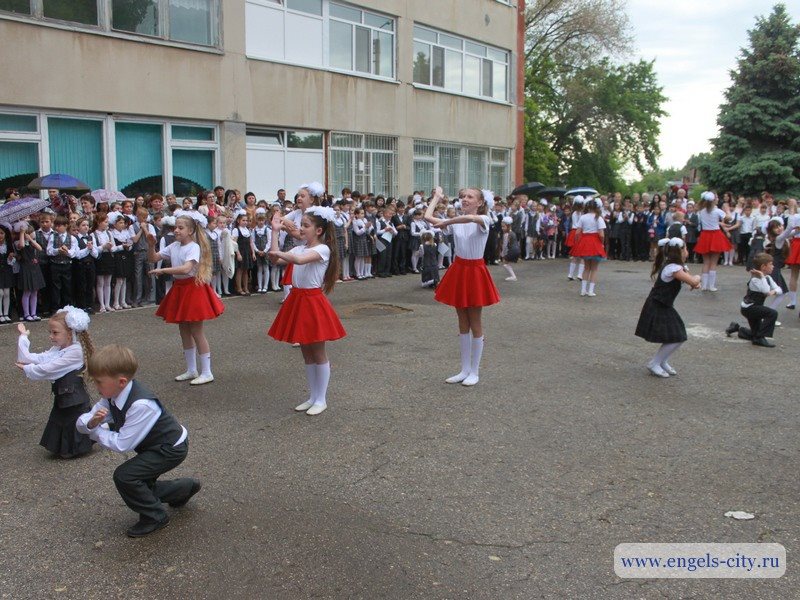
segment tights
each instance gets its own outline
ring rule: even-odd
[[[36,316],[38,299],[36,290],[27,290],[23,292],[22,303],[24,317],[29,317]]]
[[[100,308],[108,310],[111,306],[111,280],[112,276],[109,274],[107,275],[97,275],[96,280],[96,294]]]
[[[9,317],[10,301],[10,288],[2,288],[0,291],[0,316]]]

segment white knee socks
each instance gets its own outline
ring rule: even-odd
[[[330,363],[326,361],[326,363],[314,365],[316,372],[315,383],[314,408],[318,408],[320,407],[324,409],[327,405],[326,398],[327,389],[330,377]]]
[[[184,349],[184,353],[187,370],[186,373],[197,373],[196,350],[193,346],[192,348],[188,349]]]
[[[510,277],[506,279],[508,280],[516,280],[516,277],[514,272],[512,268],[509,264],[505,263],[507,264],[503,264],[504,269],[508,272],[509,276]]]
[[[533,244],[533,238],[529,237],[526,237],[526,252],[525,259],[533,258],[534,253]]]
[[[264,264],[264,265],[258,264],[257,275],[258,290],[260,291],[266,289],[269,281],[269,276],[268,265]]]
[[[768,307],[777,310],[784,297],[787,294],[777,294],[767,305]]]
[[[461,370],[458,374],[446,379],[446,383],[461,383],[469,376],[471,365],[471,354],[472,350],[471,343],[472,337],[470,333],[459,334],[459,339],[461,359]]]
[[[342,271],[342,275],[343,279],[350,279],[350,271],[349,256],[345,255],[341,265]]]
[[[586,280],[582,280],[581,283],[581,290],[580,295],[584,297],[587,293],[588,283]]]
[[[648,365],[653,371],[656,366],[671,375],[675,375],[677,374],[673,368],[669,365],[668,360],[671,355],[683,344],[681,343],[672,343],[670,344],[662,344],[662,345]]]
[[[569,267],[568,277],[569,279],[573,279],[575,274],[576,267],[576,263],[572,262],[570,262]]]
[[[419,269],[417,268],[419,257],[418,255],[415,251],[411,256],[412,270],[416,271]],[[358,268],[358,258],[356,258],[356,268]]]
[[[122,306],[125,302],[125,297],[126,281],[123,279],[119,279],[115,282],[114,297],[114,306],[118,307]]]
[[[708,273],[702,273],[701,276],[701,291],[707,290],[708,288],[708,281],[709,277]]]
[[[484,344],[484,337],[482,336],[478,338],[471,338],[471,349],[470,372],[469,376],[462,382],[462,385],[469,386],[477,384],[479,380],[479,370]]]
[[[787,306],[796,306],[797,298],[797,291],[790,291],[787,293],[788,297],[788,302]]]
[[[199,355],[200,363],[200,376],[213,376],[211,370],[211,357],[210,353],[201,354]]]
[[[4,288],[0,290],[0,315],[7,317],[9,316],[10,302],[10,288]]]
[[[716,291],[716,271],[709,271],[708,274],[708,290],[711,291]]]
[[[582,279],[585,267],[585,263],[581,262],[578,267],[578,271],[577,276],[580,279]]]
[[[295,410],[300,412],[307,411],[314,403],[316,388],[316,371],[317,365],[312,363],[313,364],[305,364],[305,369],[309,390],[309,399],[294,408]]]

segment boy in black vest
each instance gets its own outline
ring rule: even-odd
[[[80,416],[76,423],[78,431],[85,434],[102,446],[114,451],[123,453],[135,450],[136,456],[125,462],[114,471],[113,480],[126,505],[140,515],[139,521],[125,533],[131,537],[143,537],[167,525],[170,519],[161,503],[168,503],[172,508],[182,507],[201,489],[201,482],[191,478],[184,478],[167,481],[157,481],[158,477],[178,466],[186,457],[188,450],[188,432],[164,407],[155,395],[133,378],[139,364],[130,349],[118,345],[109,345],[95,352],[88,362],[87,370],[102,398],[90,411]],[[99,426],[108,423],[108,429]]]
[[[741,303],[741,314],[747,318],[749,327],[740,327],[738,323],[732,322],[726,330],[728,337],[737,331],[739,338],[752,341],[753,345],[771,348],[776,346],[765,338],[772,338],[777,321],[778,312],[774,309],[764,306],[764,302],[767,297],[782,293],[781,289],[770,276],[773,270],[773,257],[766,253],[758,253],[753,260],[753,268],[750,272],[751,278],[748,283],[747,292]]]

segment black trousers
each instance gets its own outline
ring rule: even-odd
[[[38,313],[41,315],[46,315],[53,312],[56,310],[52,305],[52,279],[49,260],[43,263],[40,259],[39,265],[46,286],[40,290],[39,294]]]
[[[51,293],[50,297],[51,301],[50,307],[51,313],[67,305],[72,304],[72,266],[70,261],[64,264],[56,263],[50,263],[51,289]]]
[[[376,275],[387,275],[391,274],[392,258],[392,250],[393,242],[386,244],[385,249],[377,254],[377,266]]]
[[[619,241],[621,249],[620,259],[626,261],[630,261],[632,257],[632,249],[631,245],[632,239],[632,232],[630,226],[621,226],[619,233]]]
[[[748,320],[749,328],[749,332],[744,331],[740,327],[740,337],[744,339],[757,339],[773,336],[776,320],[777,322],[778,312],[771,308],[761,305],[753,305],[748,308],[742,308],[740,313]],[[748,332],[751,337],[747,337]]]
[[[113,479],[119,493],[126,505],[141,516],[144,520],[161,521],[167,516],[162,503],[179,502],[190,495],[193,482],[192,478],[184,478],[167,481],[157,481],[158,477],[178,466],[186,458],[188,451],[188,439],[177,446],[166,444],[152,448],[138,454],[118,467],[114,472]]]
[[[391,247],[391,270],[392,274],[406,274],[407,270],[406,265],[406,258],[408,254],[408,236],[398,233],[398,235],[393,239]]]
[[[89,258],[76,261],[73,265],[73,280],[75,288],[75,300],[78,307],[84,309],[92,309],[94,302],[95,268],[94,259]]]

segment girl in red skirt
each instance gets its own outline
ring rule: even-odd
[[[269,336],[277,340],[299,345],[303,356],[310,393],[309,399],[296,407],[295,411],[304,411],[309,415],[318,415],[327,408],[326,394],[330,376],[330,366],[326,353],[325,342],[344,338],[346,332],[326,296],[333,288],[339,272],[339,261],[334,224],[335,214],[333,208],[314,206],[304,210],[299,229],[301,245],[293,247],[289,252],[278,251],[278,238],[283,223],[279,212],[273,216],[271,249],[268,255],[273,264],[293,266],[292,272],[291,291],[279,311],[268,332]]]
[[[295,197],[295,209],[287,214],[283,219],[283,229],[287,234],[284,240],[283,251],[288,252],[294,247],[304,243],[300,232],[301,228],[301,221],[305,211],[312,206],[319,206],[321,198],[325,192],[324,186],[318,182],[313,182],[301,185]],[[283,303],[287,298],[292,286],[292,277],[293,263],[287,263],[282,280],[284,294]]]
[[[790,239],[789,254],[784,263],[790,267],[790,280],[788,286],[789,301],[787,307],[788,309],[792,310],[796,307],[797,301],[797,297],[798,279],[800,275],[800,212],[798,212],[797,202],[793,199],[788,199],[788,210],[789,214],[786,227],[787,237]]]
[[[726,234],[727,228],[723,223],[726,214],[716,206],[716,196],[713,192],[707,191],[701,195],[700,209],[698,215],[701,231],[698,241],[695,247],[695,253],[702,255],[703,259],[703,267],[701,277],[701,290],[716,292],[716,267],[721,253],[729,251],[732,246]]]
[[[154,263],[167,258],[172,266],[151,270],[150,275],[173,275],[173,284],[156,311],[156,315],[162,317],[166,322],[178,324],[186,362],[186,372],[176,377],[176,381],[190,380],[190,385],[201,385],[214,380],[211,370],[210,347],[203,330],[203,321],[215,318],[224,312],[224,306],[209,284],[212,272],[211,248],[205,231],[206,219],[201,213],[193,212],[176,216],[174,234],[176,241],[159,251],[155,250],[156,238],[148,234],[149,260]],[[198,352],[200,360],[200,372],[198,377],[197,362]]]
[[[565,246],[569,248],[570,260],[568,276],[568,280],[573,281],[577,273],[577,278],[582,281],[585,265],[582,259],[573,255],[573,251],[575,244],[575,237],[577,232],[578,224],[583,213],[583,209],[585,200],[583,196],[579,195],[574,197],[572,202],[571,227],[565,242]]]
[[[433,216],[443,196],[442,188],[437,186],[425,214],[425,220],[435,227],[441,229],[443,234],[453,236],[455,247],[455,259],[435,291],[435,300],[454,307],[458,316],[461,359],[461,372],[447,379],[446,383],[460,383],[466,386],[473,386],[479,382],[479,367],[484,345],[481,317],[482,307],[499,303],[500,297],[483,258],[486,244],[493,221],[487,214],[494,206],[494,196],[491,191],[468,188],[459,191],[462,214],[453,218],[439,219]]]
[[[602,216],[603,202],[598,198],[585,201],[584,213],[580,218],[576,227],[575,244],[570,252],[573,257],[583,259],[585,266],[585,270],[581,285],[580,296],[596,297],[595,288],[599,263],[607,258],[604,246],[604,231],[606,227],[605,221]]]

